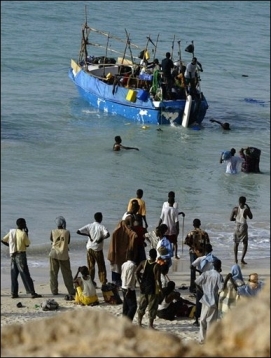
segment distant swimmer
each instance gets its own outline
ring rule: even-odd
[[[139,149],[134,147],[128,147],[124,146],[121,144],[122,140],[120,136],[116,136],[115,138],[115,142],[113,146],[113,151],[120,151],[120,149],[124,149],[128,150],[129,149],[133,149],[139,151]]]
[[[212,119],[210,119],[211,124],[212,123],[216,123],[220,124],[221,127],[225,130],[231,130],[230,125],[228,122],[223,123],[219,121]]]

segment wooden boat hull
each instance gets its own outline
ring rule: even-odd
[[[69,76],[78,89],[80,95],[94,107],[102,111],[122,116],[130,120],[137,121],[142,124],[155,124],[162,125],[166,124],[177,125],[181,125],[185,106],[187,100],[173,100],[155,101],[149,96],[144,101],[139,98],[133,93],[131,93],[131,100],[128,93],[131,89],[116,85],[111,85],[100,79],[92,75],[77,64],[72,59],[72,65],[69,71]],[[203,97],[193,116],[193,104],[192,102],[191,113],[189,123],[197,122],[199,125],[203,120],[208,107],[207,100]],[[133,91],[137,92],[140,90],[135,88]]]

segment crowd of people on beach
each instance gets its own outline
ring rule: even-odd
[[[235,306],[238,299],[243,296],[250,297],[257,295],[263,286],[256,273],[250,273],[248,283],[244,281],[238,261],[238,244],[243,243],[241,264],[246,265],[245,257],[248,246],[248,230],[247,219],[252,219],[253,215],[245,197],[241,196],[238,205],[232,209],[230,220],[236,223],[234,235],[234,264],[230,272],[224,279],[222,275],[222,261],[214,254],[208,233],[201,229],[201,221],[197,217],[193,221],[193,228],[186,236],[184,242],[189,248],[190,284],[188,288],[195,302],[183,299],[176,288],[174,281],[170,280],[169,273],[173,259],[179,259],[178,252],[179,216],[185,217],[185,213],[179,210],[174,191],[169,191],[167,200],[162,205],[161,213],[155,232],[148,232],[147,213],[142,189],[138,189],[135,196],[129,200],[126,211],[111,235],[102,223],[103,217],[101,212],[94,213],[94,221],[85,225],[77,230],[77,234],[87,236],[86,249],[86,265],[80,266],[73,278],[69,254],[70,232],[66,227],[66,219],[62,216],[56,217],[56,228],[50,232],[51,249],[49,253],[49,265],[50,289],[53,296],[58,295],[58,275],[60,270],[68,293],[64,298],[78,304],[92,306],[100,304],[96,291],[98,287],[95,278],[95,268],[97,267],[101,289],[106,302],[123,303],[122,313],[132,321],[137,312],[137,322],[141,327],[143,317],[148,309],[149,328],[154,328],[155,317],[172,320],[182,317],[196,318],[193,325],[198,326],[200,342],[204,343],[210,325],[224,316],[227,311]],[[9,247],[11,262],[11,298],[19,298],[18,276],[20,275],[26,291],[33,298],[43,297],[35,292],[33,281],[28,268],[26,251],[30,244],[27,225],[25,218],[20,218],[16,221],[17,229],[11,229],[0,241]],[[104,241],[111,236],[107,256],[111,270],[111,284],[108,280],[106,269],[104,251]],[[118,296],[116,301],[106,300],[108,294]],[[152,247],[146,255],[146,241]],[[139,297],[137,297],[136,284],[139,284]],[[122,291],[123,300],[119,296],[118,291]]]

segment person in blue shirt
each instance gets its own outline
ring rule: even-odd
[[[156,228],[156,234],[159,239],[156,249],[157,251],[157,260],[156,260],[159,265],[161,265],[161,279],[162,285],[164,288],[167,284],[167,279],[168,279],[167,275],[170,267],[172,266],[173,248],[171,243],[165,235],[168,229],[168,227],[166,224],[162,224]]]

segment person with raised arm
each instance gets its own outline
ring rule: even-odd
[[[122,140],[120,136],[115,136],[115,142],[113,146],[113,151],[121,151],[119,150],[124,149],[128,150],[133,149],[139,151],[139,149],[135,147],[130,147],[124,146],[120,143],[122,143]]]
[[[223,123],[217,120],[211,119],[210,118],[210,122],[213,123],[217,123],[225,130],[231,130],[230,125],[228,122]]]

